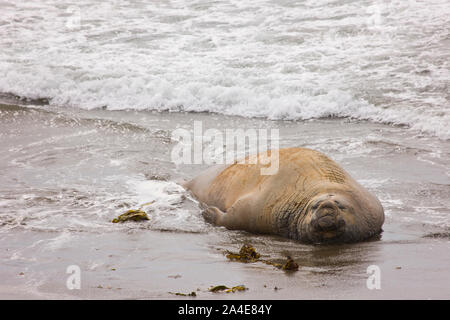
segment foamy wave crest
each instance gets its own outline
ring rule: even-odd
[[[30,98],[49,98],[52,105],[73,106],[87,109],[105,107],[111,110],[133,109],[140,110],[207,112],[274,119],[300,120],[327,117],[347,117],[402,125],[446,139],[450,138],[450,125],[448,82],[450,77],[448,57],[448,17],[450,10],[447,0],[432,0],[432,4],[410,0],[402,1],[360,3],[307,1],[297,4],[257,1],[247,4],[227,0],[211,2],[203,1],[150,2],[145,4],[119,1],[99,2],[91,0],[71,1],[44,0],[31,4],[11,0],[1,3],[0,34],[0,91]]]

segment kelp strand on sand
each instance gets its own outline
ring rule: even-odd
[[[260,256],[252,246],[245,244],[241,247],[241,248],[238,254],[232,252],[226,251],[228,252],[226,256],[227,258],[231,260],[235,260],[243,262],[255,262],[259,260]]]
[[[226,257],[233,261],[237,261],[245,263],[260,262],[270,265],[274,266],[279,269],[287,271],[297,271],[299,267],[297,263],[289,256],[287,256],[287,261],[283,264],[277,263],[269,260],[261,259],[260,256],[261,256],[251,245],[245,244],[240,249],[239,253],[235,253],[228,251]]]
[[[111,221],[114,223],[122,223],[128,221],[137,221],[150,220],[146,212],[143,211],[139,209],[137,210],[129,210],[123,214],[120,215],[116,218]]]
[[[214,293],[224,292],[225,293],[233,293],[239,291],[244,291],[249,289],[244,286],[245,285],[239,285],[231,287],[231,288],[224,285],[217,285],[209,288],[208,291]],[[173,292],[169,292],[167,293],[172,294],[178,296],[193,297],[197,297],[197,294],[194,290],[190,293]],[[197,289],[198,292],[201,289]]]
[[[139,221],[150,220],[146,212],[142,210],[143,208],[144,207],[154,203],[156,201],[151,201],[141,205],[137,210],[132,209],[120,215],[116,218],[111,221],[114,223],[120,223],[128,221]]]
[[[191,293],[186,293],[188,294],[177,292],[169,292],[169,294],[171,294],[179,296],[186,296],[195,297],[197,296],[196,292],[192,291]]]
[[[233,293],[237,291],[244,291],[249,289],[244,286],[245,285],[240,285],[229,288],[229,287],[222,285],[216,285],[218,286],[214,286],[208,289],[208,291],[216,293],[217,292]]]

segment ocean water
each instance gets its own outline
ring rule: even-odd
[[[215,284],[235,285],[243,283],[250,288],[243,298],[448,298],[450,210],[449,19],[450,4],[446,1],[244,1],[0,1],[0,204],[0,298],[172,298],[168,292],[190,292],[200,287],[199,297],[216,298],[204,288]],[[309,147],[326,153],[380,199],[387,216],[380,241],[338,246],[311,246],[273,236],[257,235],[212,226],[203,220],[197,201],[177,183],[192,178],[207,168],[206,164],[176,165],[170,155],[177,142],[171,135],[179,127],[193,132],[193,121],[201,121],[204,129],[279,129],[279,147]],[[267,265],[229,263],[223,254],[250,241],[261,253],[282,263],[287,251],[301,266],[299,273],[289,276]],[[383,268],[383,290],[376,293],[366,290],[366,267],[375,264]],[[149,214],[151,220],[140,223],[112,224],[111,220],[129,209],[141,208]],[[75,263],[83,272],[83,291],[66,289],[66,267]]]
[[[249,117],[298,120],[326,117],[345,117],[406,126],[416,131],[446,139],[450,138],[449,87],[450,71],[449,4],[448,0],[356,1],[341,0],[297,1],[143,1],[14,1],[2,0],[0,4],[0,91],[32,99],[48,98],[51,105],[91,109],[104,107],[110,110],[154,110],[211,112]]]

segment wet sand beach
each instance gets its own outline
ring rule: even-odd
[[[178,0],[142,1],[45,0],[33,1],[1,0],[0,11],[0,299],[448,299],[450,295],[450,77],[449,0],[285,1]],[[194,177],[227,155],[232,142],[223,141],[211,162],[195,160],[177,164],[171,152],[184,141],[173,133],[186,131],[193,145],[212,153],[211,143],[197,140],[210,128],[222,134],[239,130],[280,134],[271,140],[281,148],[302,147],[318,150],[331,158],[380,200],[386,214],[381,238],[355,244],[309,245],[278,237],[230,230],[205,223],[198,202],[179,184]],[[286,272],[263,262],[243,263],[227,260],[226,251],[238,252],[243,244],[251,244],[266,259],[282,264],[289,255],[300,265],[297,272]],[[121,213],[139,209],[148,213],[149,221],[112,223]],[[245,286],[248,290],[231,293],[212,293],[207,290],[214,285]],[[372,270],[379,271],[379,289],[373,277]],[[175,295],[196,292],[196,297]],[[242,156],[254,149],[247,145]],[[77,282],[81,288],[69,290]]]
[[[143,111],[122,111],[63,109],[34,103],[22,106],[4,97],[0,110],[0,147],[0,245],[1,265],[0,298],[8,299],[196,299],[170,294],[195,292],[200,299],[449,299],[449,218],[450,192],[449,164],[450,144],[446,141],[412,132],[402,127],[338,118],[296,122],[263,120],[203,113],[163,113]],[[385,210],[386,218],[381,239],[362,243],[335,245],[307,245],[279,237],[227,230],[204,223],[198,203],[176,183],[193,177],[205,169],[206,165],[174,165],[169,155],[176,142],[171,139],[171,131],[178,127],[192,130],[194,121],[202,121],[203,129],[276,128],[280,130],[280,147],[300,146],[316,149],[328,155],[379,198]],[[236,251],[245,243],[251,243],[265,258],[282,263],[289,254],[299,265],[299,271],[289,273],[259,262],[243,263],[229,261],[225,255],[227,250]],[[111,220],[127,210],[136,208],[149,201],[156,201],[145,208],[151,220],[137,223],[112,224]],[[69,276],[66,272],[69,265],[78,265],[81,271],[81,290],[69,290],[65,284]],[[366,283],[370,264],[379,266],[381,274],[381,289],[368,290]],[[207,289],[214,285],[236,286],[242,284],[249,288],[245,292],[211,293]]]

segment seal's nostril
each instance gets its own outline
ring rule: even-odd
[[[320,205],[320,209],[331,209],[336,210],[337,208],[336,204],[334,202],[330,201],[325,201]]]

